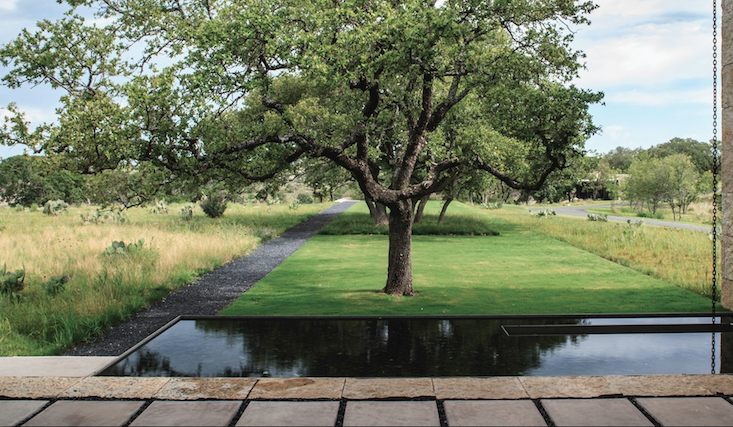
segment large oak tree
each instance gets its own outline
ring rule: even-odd
[[[43,23],[36,35],[26,32],[0,50],[0,58],[12,69],[3,81],[12,87],[27,83],[47,83],[66,90],[58,124],[34,133],[25,129],[19,115],[3,132],[6,143],[25,142],[42,151],[66,154],[89,172],[144,162],[168,171],[171,179],[195,176],[267,180],[307,158],[325,159],[349,172],[370,202],[389,208],[389,266],[385,292],[394,295],[412,295],[411,236],[415,202],[444,189],[462,171],[486,171],[514,189],[538,190],[552,172],[567,166],[569,160],[582,150],[585,139],[596,131],[587,109],[603,95],[571,86],[584,56],[570,47],[575,26],[588,23],[587,16],[595,7],[589,0],[432,0],[65,0],[73,7],[95,9],[102,24],[90,25],[72,14],[57,23]]]

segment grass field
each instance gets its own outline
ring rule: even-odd
[[[369,220],[365,205],[357,205],[338,218],[321,234],[315,237],[258,284],[220,314],[225,315],[366,315],[507,314],[679,312],[696,312],[710,310],[710,301],[702,296],[605,259],[533,230],[529,224],[514,223],[496,216],[494,211],[486,211],[460,204],[452,205],[441,235],[425,235],[424,230],[436,226],[439,203],[430,203],[426,211],[426,224],[417,227],[413,240],[413,267],[416,297],[390,297],[380,292],[386,278],[387,236],[362,234]],[[483,222],[481,235],[465,235],[466,224]],[[509,215],[530,215],[516,210],[503,213]],[[452,228],[462,235],[449,235]]]
[[[615,222],[592,222],[582,218],[553,216],[540,219],[531,217],[527,211],[517,206],[508,206],[500,210],[490,211],[490,215],[504,219],[520,227],[529,229],[569,244],[653,277],[659,278],[681,288],[688,289],[707,297],[711,296],[712,280],[712,242],[708,233],[697,231],[647,225],[638,225]],[[717,267],[722,272],[719,256]],[[720,289],[720,274],[718,276],[718,289]]]
[[[25,289],[19,292],[21,302],[14,302],[6,295],[0,295],[0,356],[57,354],[76,342],[89,338],[176,288],[191,282],[197,277],[250,250],[260,242],[271,238],[324,208],[328,205],[301,205],[295,212],[285,205],[231,205],[221,219],[208,219],[198,208],[191,221],[184,221],[177,213],[179,206],[172,206],[170,215],[152,214],[145,208],[129,209],[127,223],[83,224],[80,216],[88,214],[93,208],[71,208],[68,213],[53,217],[37,212],[18,212],[7,207],[0,207],[0,264],[4,263],[9,271],[26,268]],[[113,241],[135,242],[144,238],[143,248],[130,254],[109,256],[103,254]],[[71,276],[63,291],[54,296],[45,290],[45,285],[52,277]]]

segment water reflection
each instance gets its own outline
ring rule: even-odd
[[[501,328],[501,324],[564,324],[603,323],[603,319],[514,319],[510,320],[465,318],[459,319],[394,319],[316,319],[249,318],[240,320],[182,320],[123,360],[105,371],[102,375],[129,376],[222,377],[344,377],[498,376],[505,375],[583,375],[701,373],[710,373],[710,334],[576,335],[548,336],[507,336]]]

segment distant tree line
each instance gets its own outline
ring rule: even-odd
[[[620,147],[602,156],[600,162],[624,177],[620,180],[623,199],[630,202],[640,210],[645,209],[655,215],[660,205],[666,204],[672,209],[673,217],[678,219],[687,212],[687,208],[702,194],[713,192],[712,171],[714,162],[712,144],[691,139],[674,138],[668,142],[646,149],[628,149]]]

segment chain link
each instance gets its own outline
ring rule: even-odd
[[[712,322],[715,326],[716,318],[717,278],[717,216],[718,200],[717,193],[719,156],[718,149],[717,129],[718,125],[718,110],[717,106],[718,90],[717,84],[718,80],[717,75],[718,62],[717,43],[717,0],[713,0],[713,138],[712,142],[713,146],[713,167],[712,171],[713,175],[712,230],[712,289],[711,293],[712,305]],[[716,335],[713,331],[711,342],[711,374],[716,374]]]

